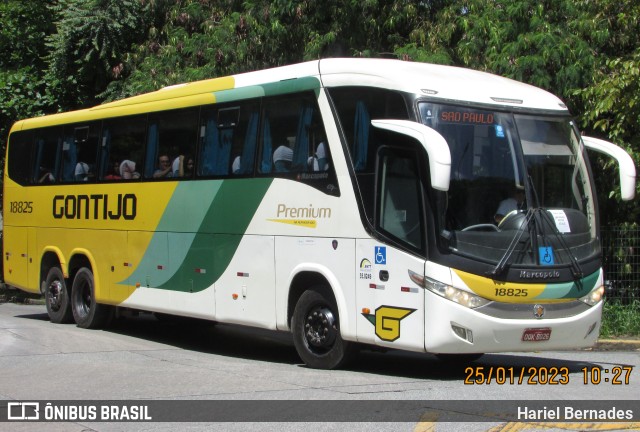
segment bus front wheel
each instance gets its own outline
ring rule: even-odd
[[[44,292],[47,312],[51,322],[58,324],[71,322],[73,318],[71,308],[71,303],[65,279],[60,268],[56,267],[52,267],[48,273],[45,282],[45,288]]]
[[[352,343],[343,340],[340,334],[339,318],[335,302],[328,299],[317,290],[308,290],[303,293],[296,304],[292,320],[292,327],[294,344],[301,359],[310,367],[318,369],[335,369],[345,364],[350,358],[355,350]]]
[[[110,306],[100,304],[95,301],[95,291],[93,274],[90,269],[83,267],[76,274],[73,281],[71,299],[73,317],[78,327],[85,328],[99,328],[105,325],[110,315]]]

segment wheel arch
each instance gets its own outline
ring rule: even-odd
[[[44,249],[40,263],[40,290],[44,293],[44,282],[51,267],[59,267],[67,281],[72,282],[75,275],[80,268],[85,267],[90,268],[94,275],[94,283],[96,287],[96,292],[99,292],[99,277],[96,273],[96,268],[95,261],[91,253],[87,250],[82,248],[74,249],[71,253],[68,263],[60,249],[56,247],[51,246]]]
[[[92,254],[87,249],[79,248],[73,250],[68,265],[68,270],[69,280],[72,282],[75,275],[81,268],[86,267],[93,273],[95,296],[98,301],[103,302],[103,296],[101,290],[101,286],[96,264]]]
[[[347,306],[347,302],[339,282],[330,270],[324,267],[315,265],[309,266],[300,266],[293,271],[289,286],[287,305],[287,325],[290,330],[291,322],[296,304],[303,293],[311,288],[318,290],[329,299],[334,301],[337,307],[340,323],[340,330],[342,335],[350,334],[349,317]]]
[[[50,269],[53,267],[58,267],[62,272],[65,279],[69,278],[68,270],[66,261],[60,249],[53,247],[46,247],[43,252],[40,261],[40,272],[39,276],[40,286],[40,292],[44,293],[45,288],[44,284]]]

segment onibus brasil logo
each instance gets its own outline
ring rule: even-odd
[[[375,326],[375,334],[382,340],[392,342],[396,340],[400,337],[400,321],[402,320],[415,311],[416,309],[403,308],[388,306],[381,306],[376,309],[374,314],[362,314],[365,318]]]

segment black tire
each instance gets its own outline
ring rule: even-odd
[[[49,271],[45,280],[44,292],[47,312],[51,322],[58,324],[69,323],[73,321],[73,317],[71,309],[71,301],[64,276],[60,268],[56,267],[52,267]]]
[[[342,339],[340,332],[338,311],[334,301],[328,299],[317,290],[308,290],[302,294],[295,307],[292,319],[292,328],[294,344],[299,355],[307,366],[318,369],[334,369],[344,365],[352,358],[355,351],[355,345]]]
[[[73,281],[71,296],[71,307],[74,319],[78,327],[89,329],[90,328],[99,328],[105,325],[108,321],[111,315],[111,306],[99,304],[95,301],[95,291],[93,275],[90,269],[83,267],[76,274]]]

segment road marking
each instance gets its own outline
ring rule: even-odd
[[[419,422],[414,429],[414,432],[436,432],[436,423],[440,415],[439,411],[426,411],[421,417]]]
[[[609,431],[617,431],[640,430],[640,423],[636,422],[602,423],[570,423],[566,422],[562,423],[542,422],[508,422],[497,425],[486,430],[486,432],[531,432],[549,429],[558,429],[563,431],[574,432]],[[412,432],[437,432],[436,428],[441,412],[439,411],[425,411]]]

